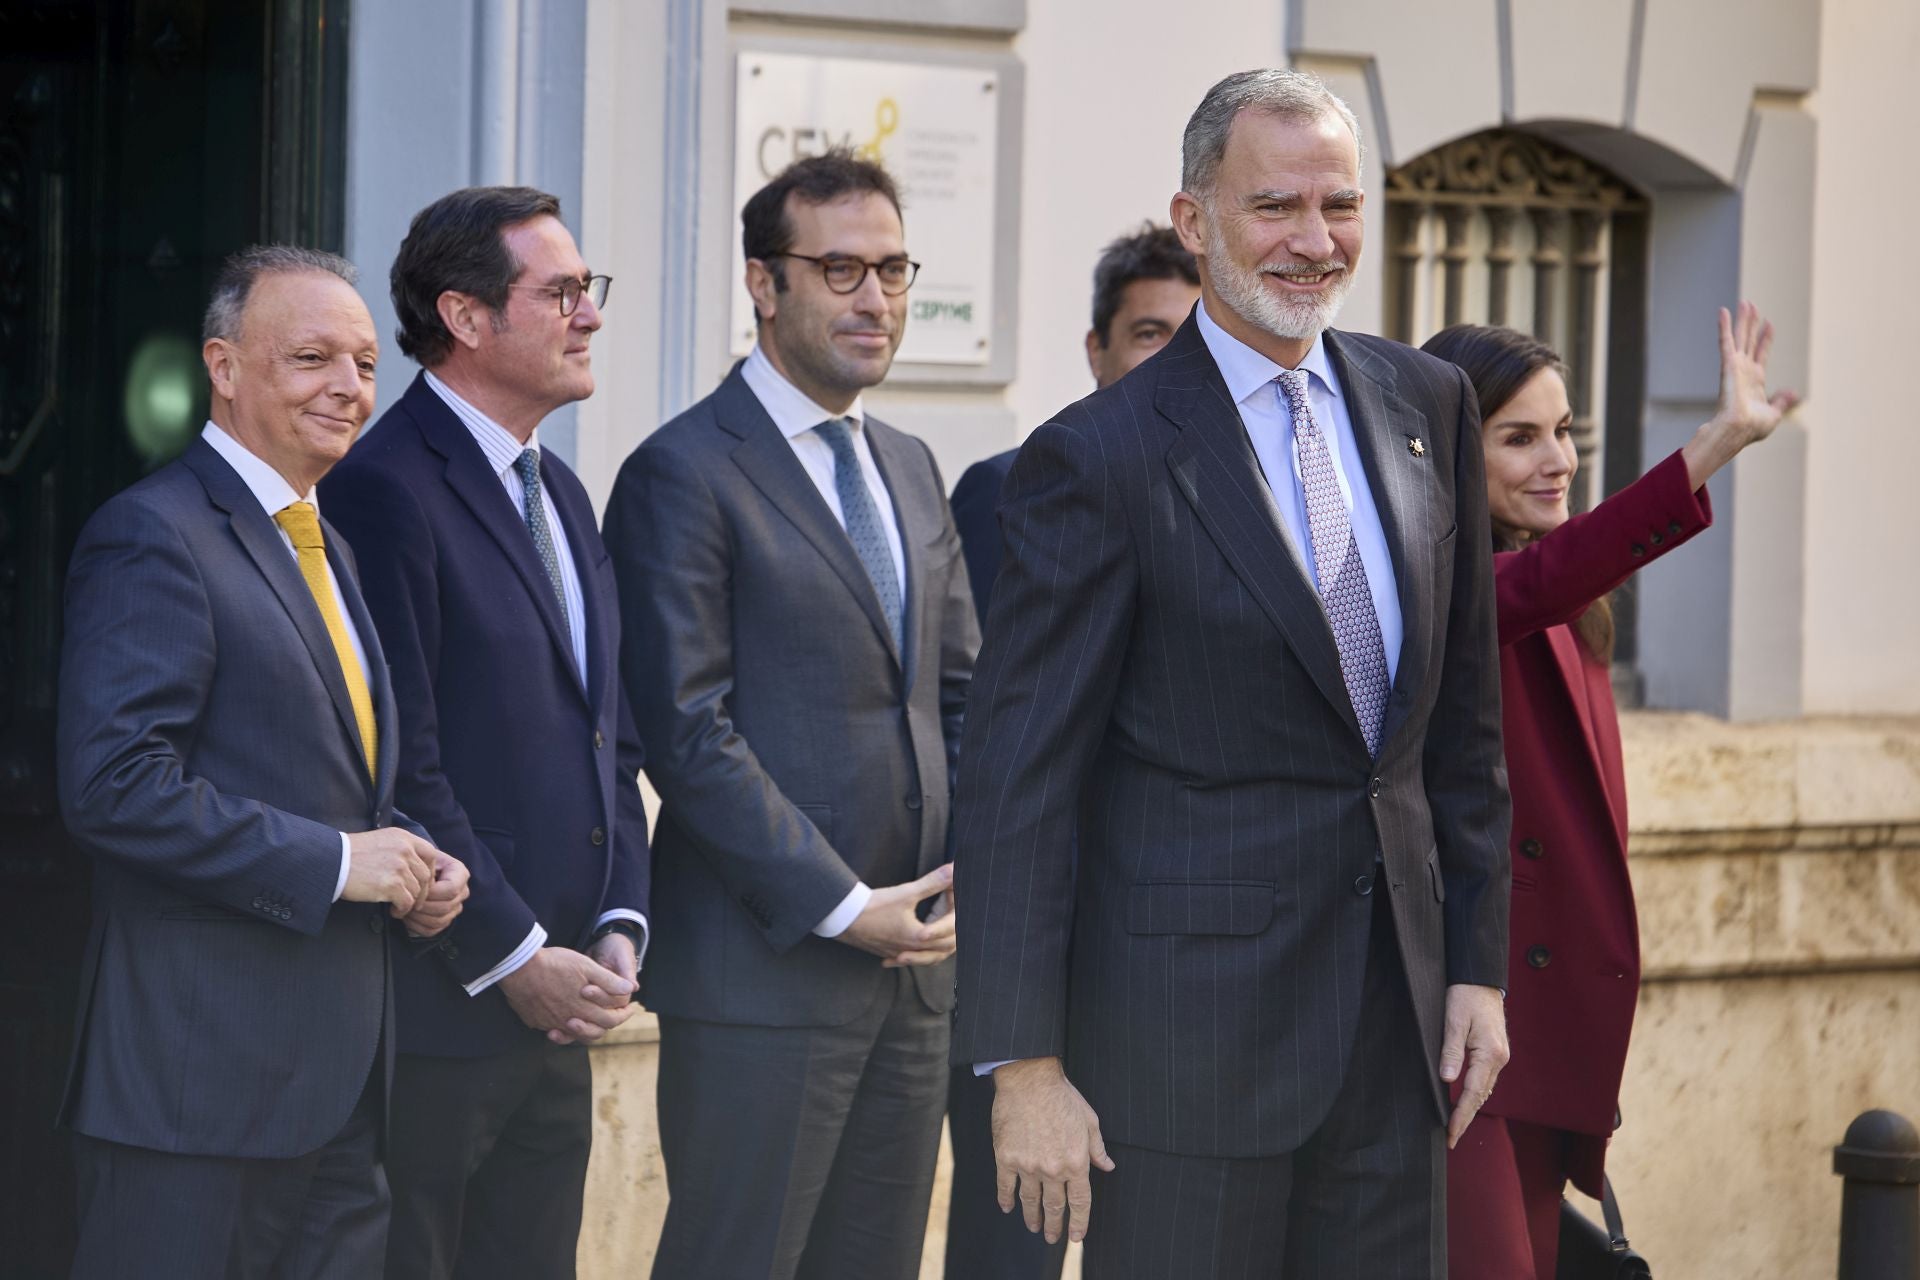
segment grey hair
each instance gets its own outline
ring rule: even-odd
[[[246,304],[254,284],[264,275],[312,272],[330,273],[357,288],[358,269],[344,257],[324,251],[289,245],[254,245],[240,250],[225,261],[216,279],[203,322],[203,342],[218,339],[237,341]]]
[[[1254,109],[1292,122],[1314,122],[1331,113],[1343,121],[1352,133],[1360,156],[1365,157],[1359,127],[1352,109],[1314,74],[1286,69],[1259,69],[1230,75],[1212,86],[1192,115],[1184,131],[1182,147],[1182,188],[1203,201],[1211,197],[1233,122],[1242,110]]]

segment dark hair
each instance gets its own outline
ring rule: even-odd
[[[558,198],[530,187],[468,187],[448,194],[421,210],[414,218],[390,271],[390,291],[398,320],[397,341],[402,352],[423,366],[434,367],[450,353],[454,340],[438,313],[438,299],[449,290],[472,296],[494,311],[497,328],[512,284],[523,268],[505,243],[504,230],[541,216],[560,216]]]
[[[1109,344],[1111,324],[1119,309],[1127,286],[1138,280],[1181,279],[1197,287],[1200,283],[1197,265],[1172,228],[1146,222],[1136,232],[1115,239],[1104,248],[1093,273],[1092,326],[1103,348]]]
[[[1483,422],[1492,418],[1542,369],[1551,369],[1567,380],[1569,373],[1563,358],[1548,344],[1511,328],[1458,324],[1443,329],[1423,344],[1423,350],[1464,370],[1474,389]],[[1615,636],[1610,600],[1604,595],[1593,601],[1572,626],[1589,652],[1600,660],[1611,662]],[[1496,550],[1517,550],[1528,540],[1525,534],[1495,524],[1491,531]]]
[[[358,286],[358,271],[351,262],[337,255],[314,249],[284,245],[254,245],[240,250],[225,260],[216,278],[203,320],[203,342],[218,338],[237,342],[247,301],[256,282],[264,275],[315,272],[332,274],[351,286]]]
[[[754,194],[742,209],[742,241],[746,259],[764,261],[778,291],[788,287],[781,255],[792,247],[796,231],[787,213],[787,200],[790,194],[811,205],[827,204],[850,196],[870,193],[884,196],[899,214],[902,207],[894,180],[880,164],[860,157],[846,147],[836,147],[825,153],[795,161]]]

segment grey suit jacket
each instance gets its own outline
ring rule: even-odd
[[[603,526],[622,596],[623,676],[662,808],[654,839],[654,937],[643,979],[646,1004],[669,1015],[748,1025],[838,1025],[867,1008],[883,973],[877,958],[810,933],[861,879],[876,887],[909,881],[947,858],[951,776],[978,634],[960,546],[933,457],[922,443],[868,417],[865,430],[894,503],[906,560],[905,653],[897,653],[873,587],[841,526],[736,367],[717,391],[643,441],[620,471]],[[913,971],[923,1000],[938,1011],[950,1007],[953,979],[951,963]]]
[[[1475,399],[1460,371],[1399,344],[1339,332],[1326,335],[1394,562],[1405,635],[1377,758],[1368,758],[1321,602],[1288,540],[1242,423],[1193,320],[1130,376],[1066,409],[1031,435],[1008,476],[999,516],[1005,543],[962,753],[955,823],[960,975],[953,1055],[960,1064],[1061,1054],[1111,1140],[1194,1156],[1264,1156],[1293,1150],[1318,1126],[1350,1066],[1375,892],[1388,892],[1427,1060],[1437,1061],[1447,983],[1503,984],[1506,957],[1507,823],[1490,562]]]
[[[392,810],[394,707],[385,664],[343,541],[326,527],[330,561],[365,648],[380,732],[377,783],[369,780],[339,662],[296,561],[242,479],[202,440],[181,458],[108,501],[82,530],[69,573],[58,721],[61,802],[69,831],[94,858],[93,919],[85,947],[77,1041],[62,1110],[62,1121],[93,1137],[181,1154],[283,1158],[315,1150],[341,1130],[361,1092],[390,1019],[387,913],[382,906],[331,901],[341,866],[341,834],[406,821]]]

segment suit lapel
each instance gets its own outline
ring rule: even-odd
[[[496,544],[521,581],[566,668],[574,674],[576,686],[585,697],[563,613],[522,519],[471,433],[420,376],[402,402],[419,425],[426,443],[445,459],[445,477],[449,485]]]
[[[190,447],[182,459],[199,476],[213,504],[227,514],[232,531],[271,587],[304,643],[322,679],[356,759],[364,760],[357,722],[339,658],[312,593],[300,571],[296,557],[242,479],[203,438]],[[360,631],[370,660],[378,648],[365,643],[371,627]],[[335,579],[343,577],[336,567]],[[362,777],[371,771],[363,766]]]
[[[610,674],[619,660],[604,637],[603,623],[607,620],[607,603],[598,597],[597,529],[590,510],[577,501],[572,485],[551,483],[560,463],[542,450],[542,480],[561,523],[580,585],[584,632],[585,690],[590,708],[600,707]]]
[[[1392,367],[1336,331],[1327,331],[1324,341],[1342,388],[1369,489],[1380,517],[1394,571],[1402,621],[1402,644],[1396,667],[1395,692],[1402,696],[1390,698],[1380,735],[1383,750],[1415,704],[1408,694],[1424,680],[1430,620],[1434,548],[1418,538],[1408,539],[1407,530],[1429,527],[1414,508],[1425,500],[1426,487],[1411,468],[1433,465],[1430,457],[1415,458],[1406,440],[1429,435],[1425,415],[1396,394]]]
[[[1339,664],[1338,653],[1323,607],[1285,533],[1278,510],[1242,422],[1194,319],[1190,318],[1159,358],[1156,408],[1183,429],[1165,457],[1175,482],[1233,571],[1299,657],[1318,688],[1357,736],[1360,732]]]
[[[742,441],[732,452],[733,460],[774,507],[790,521],[825,560],[858,603],[896,663],[901,660],[872,584],[848,537],[784,437],[748,387],[736,366],[716,394],[715,408],[719,425]]]

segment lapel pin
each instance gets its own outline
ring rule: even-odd
[[[1416,457],[1424,457],[1426,452],[1424,443],[1422,439],[1418,437],[1410,437],[1408,441],[1410,453]]]

